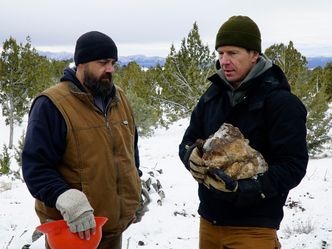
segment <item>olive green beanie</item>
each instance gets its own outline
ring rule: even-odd
[[[251,50],[257,51],[261,54],[261,35],[259,29],[257,25],[253,20],[246,16],[232,16],[221,26],[217,34],[216,38],[216,42],[215,49],[220,48],[218,47],[228,45],[242,47]]]

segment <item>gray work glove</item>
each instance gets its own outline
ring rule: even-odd
[[[195,180],[200,183],[203,183],[207,175],[208,167],[205,166],[201,153],[197,147],[195,147],[192,151],[189,157],[189,163],[190,171]]]
[[[140,204],[137,211],[136,210],[135,218],[133,222],[133,223],[137,223],[141,221],[143,216],[145,215],[145,213],[149,211],[149,210],[148,206],[151,201],[149,193],[147,189],[143,183],[142,186],[142,190],[140,198]]]
[[[69,189],[63,193],[59,196],[56,202],[56,207],[61,213],[69,228],[72,233],[78,233],[80,238],[90,240],[90,228],[93,235],[96,230],[96,225],[93,213],[93,209],[90,204],[85,194],[77,189]]]

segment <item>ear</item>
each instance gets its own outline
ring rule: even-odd
[[[252,53],[252,59],[250,60],[254,63],[257,62],[258,59],[260,54],[259,53],[259,52],[252,50],[249,52]]]
[[[76,67],[76,72],[80,75],[82,75],[86,68],[86,63],[81,63],[83,64],[78,64]]]
[[[84,74],[85,68],[85,64],[78,64],[76,67],[76,76],[78,80],[82,83],[84,80]]]
[[[78,67],[76,68],[81,70],[84,69],[85,65],[84,62],[83,64],[79,64],[75,67]]]

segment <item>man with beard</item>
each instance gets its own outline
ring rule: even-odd
[[[96,31],[92,31],[84,34],[77,40],[74,54],[75,68],[67,68],[58,84],[44,91],[34,100],[30,111],[25,143],[22,155],[23,167],[23,175],[29,190],[36,200],[35,209],[41,223],[51,220],[65,219],[71,232],[77,233],[80,238],[89,240],[91,235],[95,233],[95,216],[104,216],[108,218],[108,222],[103,226],[103,235],[99,248],[121,249],[122,233],[135,219],[135,213],[138,209],[141,191],[138,164],[137,133],[131,108],[122,90],[113,84],[112,77],[114,66],[118,58],[117,48],[111,37]]]

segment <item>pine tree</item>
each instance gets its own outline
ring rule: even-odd
[[[11,157],[8,150],[8,148],[4,143],[3,147],[2,154],[0,154],[0,175],[8,175],[10,172],[10,165]]]
[[[328,99],[329,102],[332,102],[332,62],[329,62],[324,68],[323,75],[324,73],[324,83],[326,92]]]
[[[291,87],[293,92],[297,95],[299,95],[301,90],[301,86],[304,82],[307,75],[307,62],[306,57],[302,56],[300,52],[296,50],[292,41],[291,40],[287,46],[282,43],[280,44],[275,44],[271,46],[265,50],[265,54],[276,64],[282,69],[286,76]]]
[[[120,86],[125,92],[133,109],[136,124],[140,135],[145,136],[152,134],[153,130],[161,119],[162,113],[158,102],[155,97],[157,87],[155,78],[157,69],[150,69],[144,70],[135,62],[131,62],[127,65],[117,69],[115,76],[115,80],[116,84]]]
[[[50,82],[50,74],[48,65],[49,64],[47,59],[38,55],[36,50],[31,47],[31,42],[28,36],[26,45],[18,44],[14,38],[11,37],[3,43],[0,59],[0,102],[2,106],[2,113],[5,118],[6,125],[9,125],[10,129],[10,135],[8,148],[12,150],[13,140],[14,124],[21,124],[23,117],[28,111],[31,99],[40,89],[41,82]]]
[[[172,121],[189,115],[196,104],[199,98],[208,87],[209,83],[207,79],[214,71],[215,59],[216,57],[214,53],[211,54],[207,45],[203,45],[199,33],[198,26],[195,22],[191,31],[189,32],[188,37],[182,40],[179,51],[176,51],[174,45],[171,46],[169,55],[167,56],[164,68],[161,72],[161,77],[159,82],[160,90],[158,97],[162,107],[168,118]]]
[[[328,97],[326,89],[325,78],[324,70],[321,68],[315,68],[310,74],[308,82],[303,89],[302,99],[307,108],[309,112],[308,116],[307,125],[308,133],[307,138],[309,151],[311,156],[314,156],[324,151],[324,145],[331,141],[331,138],[328,134],[332,126],[332,114],[328,112]]]
[[[307,141],[310,155],[313,156],[319,153],[323,150],[325,144],[332,139],[328,136],[328,132],[331,128],[331,114],[327,113],[328,107],[328,100],[326,92],[326,84],[324,84],[324,74],[321,69],[310,72],[306,66],[307,62],[306,58],[299,52],[295,49],[293,44],[290,40],[288,47],[281,43],[282,44],[275,44],[265,50],[265,54],[275,62],[284,71],[291,86],[292,92],[302,100],[306,107],[308,112],[307,121]]]

